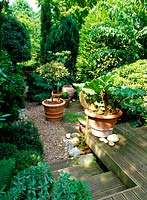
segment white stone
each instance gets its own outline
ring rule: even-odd
[[[105,138],[103,137],[101,137],[100,136],[99,141],[104,142]]]
[[[107,139],[109,141],[114,142],[118,142],[119,140],[119,139],[118,135],[114,134],[112,134],[108,136]]]
[[[70,157],[78,157],[81,153],[81,151],[76,147],[72,148],[70,151],[69,149],[69,153],[68,151]]]
[[[75,137],[70,140],[70,141],[73,146],[78,146],[80,142],[80,141],[78,137]]]
[[[80,137],[80,134],[77,132],[75,132],[71,134],[71,137],[74,137],[72,138],[76,137]]]
[[[100,141],[106,143],[108,143],[108,140],[105,138],[104,137],[100,137],[99,140]]]
[[[114,146],[116,144],[114,142],[110,141],[108,143],[109,146]]]
[[[78,164],[83,167],[90,167],[92,163],[93,164],[95,161],[96,163],[96,159],[95,157],[92,153],[88,153],[90,154],[80,156],[78,160]]]
[[[108,141],[105,137],[104,143],[106,143],[107,145]]]
[[[70,139],[71,138],[71,134],[69,133],[67,133],[66,136],[67,139]]]

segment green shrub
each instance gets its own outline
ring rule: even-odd
[[[69,93],[67,92],[62,92],[61,94],[61,98],[66,99],[70,98],[69,97]]]
[[[15,157],[18,150],[17,149],[16,145],[7,143],[0,143],[0,159],[5,159],[3,158],[7,159],[11,157]]]
[[[13,174],[13,173],[15,166],[15,160],[16,159],[12,158],[7,160],[6,159],[0,160],[0,191],[3,190],[2,191],[8,187],[9,187],[9,185],[11,181]],[[0,196],[1,196],[1,192],[0,192]]]
[[[147,89],[147,60],[139,60],[135,62],[130,64],[124,65],[119,68],[114,70],[110,73],[112,76],[111,78],[114,86],[117,86],[118,88],[114,93],[115,97],[116,95],[116,100],[122,109],[124,114],[122,115],[124,116],[123,120],[125,121],[129,121],[135,126],[140,126],[144,125],[147,121],[147,93],[146,95]]]
[[[49,98],[51,95],[52,87],[52,83],[48,84],[47,80],[44,79],[40,74],[36,73],[29,73],[27,76],[27,83],[29,86],[28,90],[27,97],[30,101],[34,101],[39,102],[43,101],[45,99]]]
[[[52,200],[92,200],[92,197],[87,184],[81,181],[73,179],[70,179],[70,175],[66,173],[61,173],[60,176],[55,184],[54,189],[54,191],[52,196]]]
[[[146,58],[147,45],[146,40],[147,36],[146,31],[146,22],[147,18],[146,13],[146,4],[141,1],[136,1],[128,0],[130,1],[108,0],[105,1],[101,0],[97,1],[97,5],[91,11],[85,20],[85,24],[83,25],[81,30],[80,35],[79,51],[77,61],[77,79],[83,82],[105,74],[115,68],[117,68],[126,63],[131,63],[137,60]]]
[[[10,124],[5,126],[1,128],[0,141],[4,143],[11,143],[16,145],[18,150],[34,150],[38,152],[42,155],[43,153],[43,146],[40,139],[37,127],[32,123],[34,122],[28,121],[21,121],[14,123],[10,125]]]
[[[35,166],[39,165],[42,161],[43,160],[41,156],[38,152],[30,150],[30,151],[25,150],[21,150],[17,152],[16,155],[15,160],[16,158],[16,167],[15,167],[17,171],[21,171],[33,165],[34,166]]]
[[[1,75],[0,82],[0,113],[7,114],[11,114],[8,118],[7,116],[7,121],[14,121],[18,119],[19,114],[18,110],[21,108],[24,108],[25,105],[23,97],[24,92],[25,88],[25,83],[23,78],[18,74],[16,74],[15,69],[15,68],[12,64],[9,57],[6,52],[2,51],[0,53],[0,77]]]
[[[11,187],[9,191],[8,192],[8,196],[12,195],[11,196],[11,198],[17,200],[21,198],[21,199],[30,200],[37,200],[42,199],[40,200],[45,200],[48,198],[50,198],[51,191],[53,186],[53,178],[51,173],[49,169],[49,165],[46,163],[42,163],[38,166],[32,166],[22,171],[17,174],[12,181]]]
[[[30,40],[29,33],[27,29],[24,24],[23,24],[15,18],[10,15],[5,15],[4,18],[5,18],[1,28],[2,34],[3,35],[2,40],[3,48],[7,50],[8,54],[9,54],[14,65],[18,62],[30,60],[31,58],[31,45]]]

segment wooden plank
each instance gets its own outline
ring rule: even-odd
[[[50,164],[50,170],[54,171],[57,170],[65,168],[70,166],[73,165],[73,161],[70,159],[66,159],[68,160],[65,160],[57,162]]]
[[[140,149],[146,153],[147,153],[147,128],[146,130],[146,134],[144,131],[143,132],[141,128],[135,129],[137,128],[133,128],[129,125],[127,124],[129,123],[124,123],[126,124],[121,124],[116,126],[114,130],[114,134],[115,133],[123,134],[130,142],[136,144],[134,145],[140,148]]]
[[[90,185],[90,190],[92,194],[94,200],[95,199],[102,198],[108,196],[108,195],[112,195],[117,192],[124,191],[122,190],[126,189],[124,185],[121,182],[113,173],[109,171],[110,172],[108,172],[101,174],[90,177],[84,180]]]
[[[60,172],[63,172],[71,174],[71,178],[85,180],[87,177],[99,174],[103,172],[99,167],[96,166],[98,165],[93,166],[89,168],[85,168],[78,165],[74,166],[73,166],[61,169],[53,172],[53,174],[56,178],[58,176]]]
[[[126,199],[123,194],[118,194],[114,196],[113,195],[113,200],[126,200]],[[107,199],[106,198],[106,200],[107,200]]]
[[[127,168],[131,166],[126,166],[126,162],[124,162],[122,156],[120,159],[120,155],[113,151],[113,149],[107,145],[99,142],[97,138],[89,133],[87,131],[86,136],[86,142],[92,150],[104,164],[107,168],[115,173],[123,182],[128,188],[131,187],[135,186],[135,185],[131,179],[129,178],[127,172],[126,174],[126,170],[122,170]],[[121,165],[118,163],[122,162]],[[123,162],[123,167],[122,165]]]
[[[140,200],[147,200],[147,188],[146,186],[146,191],[141,188],[142,187],[136,187],[138,188],[133,188],[132,190]]]
[[[128,190],[130,191],[123,192],[123,194],[126,199],[127,200],[140,200],[140,198],[136,196],[136,195],[132,190]]]
[[[106,196],[114,194],[120,191],[124,190],[124,187],[120,185],[121,186],[114,187],[113,189],[113,187],[106,190],[102,192],[103,191],[99,191],[101,192],[95,191],[96,192],[92,191],[92,195],[93,199],[99,199],[103,197],[107,197]]]

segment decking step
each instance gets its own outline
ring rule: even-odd
[[[53,171],[53,175],[56,179],[59,176],[60,172],[63,172],[71,174],[71,178],[84,180],[85,179],[90,176],[91,176],[103,173],[103,170],[99,167],[98,163],[97,165],[93,165],[88,168],[86,167],[82,167],[78,165],[75,165],[59,169]]]
[[[108,172],[107,172],[100,174],[89,177],[86,177],[88,178],[84,180],[90,185],[90,190],[92,194],[94,200],[97,200],[108,196],[113,195],[116,193],[120,192],[126,189],[126,188],[120,180],[110,171]]]
[[[76,164],[71,160],[66,160],[66,161],[55,163],[51,165],[52,172],[55,179],[57,179],[57,177],[59,177],[60,172],[63,172],[71,174],[71,178],[81,180],[89,184],[92,195],[94,200],[98,200],[98,199],[106,197],[110,195],[112,195],[118,192],[120,192],[126,189],[126,188],[120,180],[110,171],[104,173],[103,171],[97,163],[88,168],[84,167],[82,167]]]

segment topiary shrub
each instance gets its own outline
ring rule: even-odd
[[[0,143],[0,159],[5,159],[3,158],[7,159],[11,157],[15,157],[17,153],[18,150],[17,149],[16,145],[8,143]]]
[[[17,152],[15,156],[16,162],[16,167],[15,167],[17,171],[21,171],[33,165],[34,166],[36,166],[40,164],[43,160],[43,159],[40,154],[36,151],[34,151],[30,150],[30,151],[25,150],[21,150]]]
[[[70,179],[70,174],[64,173],[60,173],[60,176],[55,184],[53,193],[52,198],[52,200],[92,200],[92,197],[87,184],[81,181],[73,179]]]
[[[34,150],[38,152],[42,155],[43,155],[43,146],[41,141],[39,135],[37,127],[32,123],[34,122],[28,121],[20,121],[15,123],[7,125],[6,125],[1,128],[0,140],[1,142],[14,144],[16,145],[18,150]]]

